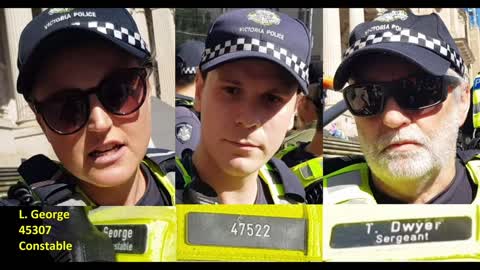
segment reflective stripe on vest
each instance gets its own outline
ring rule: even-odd
[[[368,182],[369,170],[366,163],[358,163],[346,167],[332,173],[324,177],[323,181],[324,189],[324,196],[323,200],[324,204],[339,204],[343,203],[362,204],[368,203],[369,204],[377,204],[373,196]]]
[[[177,261],[184,261],[316,261],[320,261],[322,257],[322,205],[305,205],[300,205],[177,205]]]
[[[323,157],[318,157],[312,159],[296,165],[290,168],[295,175],[299,178],[303,186],[306,187],[315,182],[323,177]],[[276,158],[281,159],[287,154],[292,151],[298,148],[298,145],[291,145],[278,152],[275,156]]]
[[[259,173],[260,178],[267,184],[269,191],[274,202],[274,204],[289,204],[292,202],[287,201],[284,196],[285,194],[283,185],[275,182],[270,171],[273,170],[268,163],[260,168]]]
[[[148,206],[136,207],[138,206],[119,206],[117,207],[99,207],[89,212],[89,220],[101,231],[105,233],[111,238],[116,254],[117,261],[122,262],[135,262],[176,261],[176,220],[175,207],[167,206],[158,207]]]
[[[303,186],[307,187],[311,184],[319,180],[323,177],[323,157],[317,157],[299,164],[291,168],[292,172],[299,178]]]
[[[176,98],[175,101],[175,106],[182,106],[190,108],[193,108],[194,106],[194,100],[189,100],[181,98]]]
[[[188,172],[183,165],[181,161],[177,156],[175,159],[177,167],[180,169],[184,182],[184,187],[187,187],[192,181],[191,177]]]
[[[170,196],[172,204],[175,205],[175,188],[168,178],[161,170],[157,164],[147,157],[145,157],[142,162],[143,163],[152,171],[155,177],[160,183],[166,189]]]
[[[344,203],[357,204],[377,204],[371,190],[369,183],[369,169],[367,163],[358,163],[346,167],[332,173],[324,177],[323,181],[324,187],[324,204],[340,204]],[[480,171],[480,155],[477,155],[474,160],[470,160],[466,165],[467,170],[473,181],[477,186],[479,185]],[[480,204],[480,190],[477,190],[477,194],[476,194],[472,204]]]

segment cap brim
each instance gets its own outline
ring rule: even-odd
[[[62,27],[57,30],[53,31],[38,41],[36,46],[33,48],[29,58],[22,66],[23,66],[22,70],[19,70],[19,75],[17,81],[17,91],[22,94],[26,85],[28,80],[31,80],[31,76],[33,71],[29,69],[34,58],[38,57],[37,50],[40,46],[45,44],[44,42],[49,39],[48,44],[55,42],[55,36],[59,36],[63,33],[67,33],[73,29],[74,30],[79,31],[78,35],[74,35],[73,39],[81,40],[83,38],[82,33],[83,32],[86,34],[93,34],[93,35],[110,42],[115,45],[122,50],[141,60],[149,57],[150,55],[145,52],[127,44],[123,41],[119,40],[114,37],[107,35],[87,27],[80,25],[72,25],[68,26]]]
[[[450,66],[450,62],[438,55],[428,50],[412,44],[398,43],[378,43],[363,48],[356,51],[343,60],[337,69],[334,78],[334,90],[341,90],[349,78],[353,65],[360,64],[356,61],[362,57],[359,56],[364,56],[370,54],[383,53],[403,58],[413,64],[417,65],[425,71],[433,75],[438,76],[444,75]]]
[[[287,71],[296,79],[299,84],[300,88],[305,95],[309,94],[308,93],[308,85],[306,81],[301,78],[298,74],[291,70],[291,67],[289,66],[281,60],[266,54],[260,52],[246,51],[235,51],[237,52],[228,53],[217,57],[211,60],[204,64],[199,65],[202,72],[207,72],[222,64],[236,60],[254,58],[268,60],[281,66]]]

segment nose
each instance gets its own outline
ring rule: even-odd
[[[248,104],[243,103],[238,105],[238,112],[235,120],[235,124],[238,126],[249,129],[261,127],[260,111],[254,108],[256,107],[251,104],[252,103]]]
[[[408,113],[403,110],[393,98],[391,98],[391,97],[387,99],[384,109],[383,113],[381,115],[383,124],[388,127],[392,129],[397,129],[405,125],[407,125],[411,123],[411,119]]]
[[[107,131],[111,128],[112,124],[112,119],[108,113],[101,104],[97,97],[93,94],[90,98],[91,107],[90,115],[87,126],[87,130],[91,132],[103,132]]]

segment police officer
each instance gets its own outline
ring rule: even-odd
[[[334,88],[342,91],[349,110],[354,115],[361,147],[365,160],[359,159],[337,160],[333,172],[324,178],[324,202],[328,204],[335,203],[404,203],[469,204],[478,202],[478,170],[476,166],[478,151],[456,152],[457,134],[467,115],[470,102],[470,92],[468,85],[467,71],[458,47],[438,14],[419,16],[403,10],[392,10],[368,22],[359,25],[351,32],[348,48],[334,78]],[[349,86],[343,88],[348,80]]]
[[[194,40],[188,40],[176,48],[176,97],[175,101],[176,129],[176,153],[179,158],[185,150],[192,151],[195,149],[199,141],[200,123],[199,113],[194,109],[195,87],[195,75],[205,46],[203,42]]]
[[[31,204],[37,201],[49,205],[173,205],[173,187],[157,163],[172,157],[172,155],[155,160],[146,157],[151,128],[150,87],[147,80],[151,70],[151,55],[132,17],[126,9],[91,9],[52,8],[43,12],[32,20],[25,28],[20,37],[18,61],[19,75],[16,89],[23,95],[34,112],[37,120],[62,164],[56,163],[43,156],[35,156],[23,163],[20,171],[25,181],[18,184],[10,192],[10,204]],[[34,192],[28,197],[28,188]]]
[[[314,134],[311,141],[297,141],[293,144],[286,147],[277,153],[276,157],[284,161],[287,165],[301,181],[306,189],[308,203],[322,203],[322,184],[320,180],[323,176],[323,128],[322,124],[324,101],[324,94],[322,82],[322,67],[320,62],[315,65],[312,63],[309,68],[309,79],[310,83],[308,96],[301,96],[298,107],[298,116],[304,119],[314,119]],[[307,131],[301,130],[297,136],[299,137]]]
[[[471,88],[471,105],[468,113],[467,118],[464,124],[461,128],[459,134],[458,144],[461,149],[480,149],[480,138],[477,130],[480,126],[480,91],[478,91],[480,88],[480,71],[475,78],[473,84]]]
[[[208,31],[204,51],[196,79],[196,92],[195,107],[201,112],[202,120],[200,141],[195,152],[178,160],[177,182],[182,188],[177,190],[177,203],[212,204],[263,204],[304,202],[304,190],[298,180],[282,161],[271,158],[280,146],[288,129],[292,125],[299,92],[308,93],[308,69],[311,53],[311,37],[309,31],[304,24],[281,13],[263,9],[239,9],[224,14],[216,19]]]

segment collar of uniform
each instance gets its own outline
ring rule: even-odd
[[[192,177],[192,181],[190,185],[186,189],[184,194],[188,201],[197,204],[220,204],[217,193],[211,186],[204,182],[196,175]],[[261,179],[257,176],[257,195],[255,199],[255,204],[269,204],[269,199],[265,193],[265,187],[264,187]]]
[[[175,99],[181,99],[190,101],[194,101],[194,98],[189,96],[184,95],[176,93],[175,95]]]
[[[455,166],[456,170],[455,175],[453,180],[450,184],[444,191],[437,195],[424,204],[469,204],[473,201],[474,195],[474,190],[472,186],[472,182],[469,178],[465,168],[461,162],[461,160],[457,158],[455,161]],[[369,183],[374,197],[378,204],[405,204],[405,202],[392,197],[384,193],[380,190],[375,187],[371,171],[369,169]]]
[[[146,206],[161,205],[165,205],[162,199],[159,189],[156,188],[155,181],[147,166],[141,163],[140,168],[145,177],[146,182],[146,187],[145,192],[143,195],[135,205],[136,206]],[[86,195],[81,189],[78,185],[75,185],[75,190],[78,196],[79,194],[82,200],[89,206],[97,206],[97,204]]]
[[[134,205],[139,206],[144,206],[161,205],[165,205],[165,204],[162,199],[160,192],[155,183],[155,179],[154,179],[150,170],[145,164],[141,163],[140,168],[142,172],[145,177],[146,182],[146,187],[145,192],[138,202]]]

